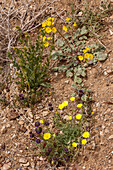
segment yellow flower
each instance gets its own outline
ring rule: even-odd
[[[48,21],[52,20],[51,19],[51,18],[52,17],[48,18]]]
[[[49,133],[45,133],[43,136],[44,139],[47,140],[51,138],[51,134]]]
[[[86,53],[88,51],[85,49],[83,49],[83,52]]]
[[[82,143],[84,146],[87,142],[87,140],[85,139],[84,140],[83,138]]]
[[[81,62],[83,60],[83,56],[79,55],[81,56],[78,56],[78,58]]]
[[[64,108],[65,107],[68,105],[68,101],[64,101],[62,104]]]
[[[73,25],[74,26],[76,27],[77,25],[75,21]]]
[[[87,59],[89,58],[89,53],[85,53],[84,57]]]
[[[45,47],[48,47],[49,46],[49,42],[46,41],[44,44]]]
[[[77,143],[73,142],[72,145],[73,147],[77,147]]]
[[[51,21],[46,21],[47,26],[51,26]]]
[[[50,27],[46,27],[46,30],[45,28],[46,33],[50,33],[52,31]]]
[[[51,38],[52,37],[47,37],[47,40],[50,40]]]
[[[84,105],[81,104],[78,104],[77,107],[80,108]]]
[[[54,25],[54,22],[52,22],[52,25]]]
[[[52,18],[52,21],[54,21],[54,18]]]
[[[66,21],[70,21],[70,18],[66,18]]]
[[[93,54],[89,54],[89,58],[92,59],[93,59]]]
[[[59,104],[59,109],[63,109],[64,106],[61,104]]]
[[[52,30],[53,34],[54,33],[57,31],[56,27],[53,27]]]
[[[63,25],[63,28],[61,28],[65,31],[67,31],[67,27]]]
[[[94,114],[94,112],[91,112],[91,114]]]
[[[90,135],[90,133],[88,132],[84,132],[82,136],[85,138],[88,138]]]
[[[46,27],[46,22],[42,22],[42,27]]]
[[[76,117],[77,120],[80,120],[82,116],[81,114],[77,114]]]
[[[43,37],[43,43],[46,39],[46,36]]]
[[[75,100],[75,97],[71,97],[70,100],[73,101]]]
[[[71,120],[72,120],[72,116],[68,116],[68,119]]]
[[[84,48],[88,51],[89,51],[89,48],[87,47]]]
[[[43,125],[44,121],[45,120],[40,120],[40,124],[41,122]]]

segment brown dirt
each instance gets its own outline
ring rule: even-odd
[[[7,169],[14,170],[41,170],[52,169],[46,162],[35,155],[36,147],[32,143],[29,138],[29,132],[33,125],[35,120],[46,117],[47,118],[49,114],[47,105],[49,101],[53,102],[54,108],[61,102],[64,100],[68,100],[73,91],[71,87],[72,83],[73,83],[71,79],[65,78],[63,74],[56,74],[56,73],[52,76],[53,80],[51,84],[52,84],[55,94],[50,95],[50,97],[45,98],[41,103],[37,105],[36,110],[36,114],[33,119],[28,108],[24,109],[11,109],[7,107],[3,110],[0,111],[0,169],[3,170]],[[112,134],[113,128],[113,90],[113,53],[109,52],[109,58],[104,62],[99,62],[95,65],[87,68],[87,72],[88,76],[86,81],[85,79],[85,83],[93,92],[93,96],[94,102],[92,106],[95,114],[95,121],[91,129],[91,135],[89,143],[85,147],[83,152],[81,152],[76,164],[70,166],[69,170],[76,170],[74,169],[80,170],[84,169],[89,170],[112,170],[113,168],[112,160],[113,154],[113,132]],[[110,35],[109,29],[112,29],[113,19],[113,14],[107,20],[107,24],[104,32],[102,32],[105,36],[102,41],[106,47],[107,52],[113,49],[113,36]],[[10,92],[6,92],[7,97],[12,94],[18,89],[16,87],[12,86],[15,89],[11,89]],[[70,1],[62,1],[62,5],[69,6]],[[58,169],[66,169],[62,167]],[[27,119],[23,116],[26,115]],[[20,116],[18,116],[18,112]]]

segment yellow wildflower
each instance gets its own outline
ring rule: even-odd
[[[65,107],[68,105],[68,101],[64,101],[62,104],[64,108]]]
[[[89,48],[87,47],[84,48],[88,51],[89,51]]]
[[[51,21],[46,21],[47,26],[51,26]]]
[[[54,21],[54,18],[52,18],[52,21]]]
[[[59,104],[59,109],[63,109],[64,106],[61,104]]]
[[[40,120],[40,124],[41,122],[43,125],[44,121],[45,120]]]
[[[55,133],[54,132],[53,137],[56,137]]]
[[[75,21],[73,25],[74,26],[76,27],[77,25]]]
[[[88,138],[90,135],[90,133],[88,132],[84,132],[82,136],[85,138]]]
[[[70,21],[70,18],[66,18],[66,21]]]
[[[48,47],[49,46],[49,42],[46,41],[44,44],[45,47]]]
[[[94,114],[94,112],[91,112],[91,114]]]
[[[43,37],[43,43],[46,39],[46,36]]]
[[[77,143],[73,142],[72,145],[73,147],[77,147]]]
[[[53,34],[54,33],[57,31],[56,27],[53,27],[52,30]]]
[[[52,22],[52,25],[54,25],[54,22]]]
[[[84,146],[87,142],[87,140],[85,139],[84,140],[83,138],[82,143]]]
[[[84,57],[87,59],[89,58],[89,53],[85,53]]]
[[[46,27],[46,22],[42,22],[42,27]]]
[[[63,28],[61,28],[65,31],[67,31],[67,27],[63,25]]]
[[[83,52],[86,53],[88,51],[85,49],[83,49]]]
[[[47,40],[50,40],[51,38],[52,37],[47,37]]]
[[[52,31],[50,27],[46,27],[46,30],[45,28],[46,33],[50,33]]]
[[[83,56],[79,55],[81,56],[78,56],[78,58],[81,62],[83,60]]]
[[[70,100],[73,101],[75,100],[75,97],[71,97]]]
[[[89,58],[92,59],[93,59],[93,54],[89,54]]]
[[[82,116],[81,114],[77,114],[76,117],[77,120],[80,120]]]
[[[68,116],[68,119],[71,120],[72,120],[72,116]]]
[[[47,140],[51,138],[51,134],[49,133],[45,133],[43,136],[44,139]]]
[[[84,105],[81,104],[78,104],[77,107],[80,108]]]
[[[51,19],[51,18],[52,17],[48,18],[48,21],[52,20]]]

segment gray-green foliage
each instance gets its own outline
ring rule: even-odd
[[[87,39],[88,39],[89,35],[88,31],[85,25],[81,28],[79,28],[73,33],[72,37],[69,33],[67,33],[63,36],[66,38],[62,39],[58,39],[56,43],[57,47],[58,50],[53,51],[52,54],[52,59],[54,60],[58,60],[58,66],[54,67],[53,70],[56,71],[61,72],[65,72],[66,76],[69,77],[73,78],[74,82],[81,84],[82,83],[82,79],[86,76],[86,71],[84,66],[83,61],[79,61],[78,56],[81,55],[84,57],[83,49],[85,48]],[[105,49],[103,46],[96,43],[92,44],[90,44],[87,46],[89,49],[90,50],[86,53],[93,54],[94,58],[89,60],[84,59],[84,62],[87,62],[87,64],[94,64],[98,61],[103,61],[107,58],[107,54],[105,53]]]

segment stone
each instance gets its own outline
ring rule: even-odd
[[[108,139],[110,139],[108,140],[113,139],[113,135],[111,135],[111,137],[110,135]]]
[[[7,130],[6,126],[2,126],[1,131],[2,134],[4,134],[8,131]]]
[[[19,121],[19,123],[18,121],[19,125],[23,125],[24,123],[24,121]]]
[[[69,80],[66,80],[65,83],[68,84],[69,84]]]
[[[7,164],[4,164],[2,168],[0,169],[3,170],[9,170],[11,166]]]
[[[28,161],[24,158],[20,158],[19,161],[21,163],[26,164],[27,162]]]
[[[43,113],[43,116],[46,116],[50,113],[47,111],[43,111],[42,115]]]
[[[9,112],[8,116],[9,120],[15,120],[15,119],[20,117],[21,116],[17,113],[13,111]]]
[[[26,164],[21,164],[25,167],[28,167],[30,164],[28,161]]]
[[[33,115],[31,111],[30,112],[29,110],[28,115],[32,120],[33,116]]]

